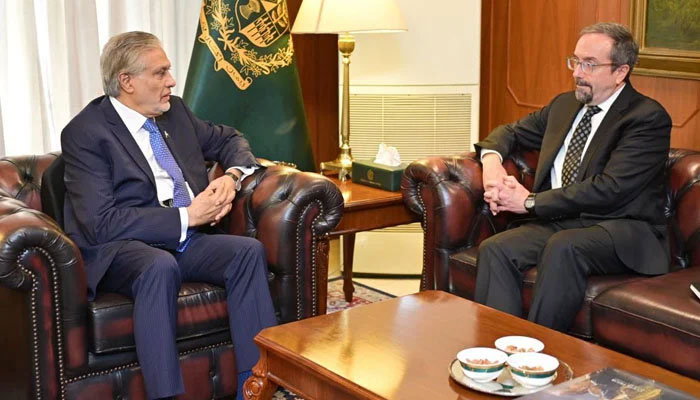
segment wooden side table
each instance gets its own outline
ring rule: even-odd
[[[354,289],[352,279],[353,257],[355,234],[359,232],[406,224],[419,221],[419,217],[409,211],[403,202],[401,192],[392,192],[354,183],[350,180],[342,182],[335,177],[329,177],[340,189],[344,199],[344,214],[339,224],[330,234],[331,238],[343,236],[343,289],[346,301],[351,302]]]

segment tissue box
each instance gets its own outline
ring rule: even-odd
[[[391,191],[398,191],[400,188],[401,176],[408,163],[403,163],[398,166],[390,166],[382,164],[378,164],[371,161],[354,160],[352,170],[352,181],[356,183]]]

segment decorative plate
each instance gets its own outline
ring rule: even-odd
[[[528,388],[521,385],[512,378],[508,367],[504,368],[501,374],[493,381],[483,383],[477,382],[464,375],[459,361],[455,359],[450,364],[449,368],[450,376],[458,383],[471,389],[482,392],[496,395],[512,397],[525,395],[536,392],[561,382],[572,379],[573,372],[569,365],[560,360],[560,365],[556,373],[553,383],[535,388]]]

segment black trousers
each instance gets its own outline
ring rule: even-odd
[[[552,222],[531,222],[495,235],[481,243],[477,260],[477,276],[475,294],[475,301],[522,318],[522,289],[524,272],[537,265],[538,272],[528,319],[539,324],[561,331],[568,331],[583,302],[588,276],[631,272],[616,255],[612,239],[607,231],[596,225],[588,226],[578,219]]]

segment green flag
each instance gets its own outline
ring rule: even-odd
[[[255,155],[275,161],[293,162],[300,170],[314,171],[314,166],[291,35],[289,16],[285,0],[204,0],[201,8],[198,28],[185,86],[183,99],[199,118],[235,127],[245,135]]]

